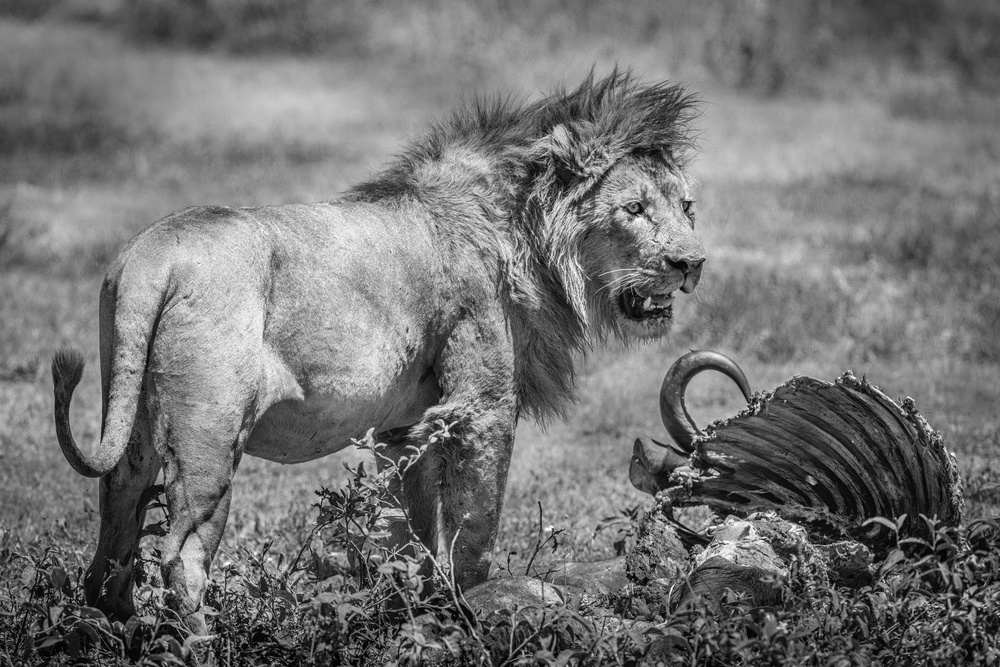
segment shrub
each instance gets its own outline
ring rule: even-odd
[[[954,69],[969,83],[994,85],[998,84],[997,67],[1000,62],[1000,8],[990,0],[912,0],[890,3],[873,0],[852,0],[844,3],[832,26],[844,44],[861,43],[871,55],[896,55],[912,67],[932,67],[944,63]]]
[[[856,590],[829,586],[805,572],[771,580],[781,603],[757,608],[738,595],[726,594],[717,609],[698,604],[672,610],[660,604],[619,604],[619,617],[597,621],[573,607],[503,610],[484,618],[475,616],[435,562],[403,552],[388,552],[381,544],[389,521],[406,520],[392,496],[393,482],[408,462],[372,473],[358,465],[345,489],[320,491],[317,527],[296,554],[271,556],[269,543],[229,568],[211,586],[205,602],[215,608],[211,638],[192,638],[163,603],[164,591],[149,581],[140,587],[137,615],[123,622],[108,620],[101,612],[80,603],[82,569],[66,566],[73,556],[55,548],[35,556],[24,555],[2,543],[6,565],[0,570],[9,575],[14,560],[22,565],[20,577],[7,577],[0,595],[0,664],[180,664],[208,655],[221,664],[318,665],[322,664],[581,665],[713,664],[808,665],[896,664],[988,665],[1000,658],[1000,528],[995,520],[977,520],[962,528],[944,528],[927,519],[927,539],[901,539],[880,567],[872,585]],[[369,437],[361,444],[379,455],[379,448]],[[613,605],[615,600],[587,601],[586,606]],[[640,618],[646,623],[633,625],[626,621]],[[331,557],[331,549],[350,558]]]
[[[133,39],[145,42],[165,43],[196,47],[220,45],[236,53],[282,52],[301,53],[331,52],[336,53],[358,53],[366,48],[373,8],[359,0],[346,0],[333,3],[323,0],[215,0],[208,2],[197,0],[132,0],[124,14],[124,26]]]

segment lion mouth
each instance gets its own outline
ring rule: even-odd
[[[674,298],[673,293],[647,295],[630,288],[620,293],[618,301],[619,307],[625,317],[632,320],[642,322],[657,320],[668,319],[672,317],[672,309]]]

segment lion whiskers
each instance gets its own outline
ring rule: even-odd
[[[629,267],[627,268],[611,269],[600,274],[598,276],[603,277],[613,273],[622,272],[637,272],[642,269],[639,267]]]
[[[641,274],[636,273],[639,269],[637,267],[628,269],[615,269],[601,274],[602,276],[621,271],[630,271],[630,273],[614,278],[606,285],[600,288],[595,292],[595,296],[599,296],[603,290],[607,289],[610,295],[612,288],[620,288],[618,292],[628,288],[635,288],[645,280]]]

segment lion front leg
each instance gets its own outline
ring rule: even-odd
[[[428,446],[416,460],[403,462],[401,480],[391,490],[401,502],[408,521],[391,526],[393,546],[402,547],[415,535],[434,558],[446,576],[454,576],[455,583],[466,588],[485,580],[488,576],[501,511],[506,480],[512,450],[515,416],[511,405],[495,404],[485,411],[470,410],[468,405],[450,403],[430,410],[422,421],[412,429],[405,440],[390,441],[386,456],[395,460],[407,455],[406,444]]]
[[[429,411],[424,421],[414,429],[415,440],[428,442],[427,450],[417,462],[414,470],[408,470],[403,477],[404,486],[409,486],[404,500],[409,514],[417,520],[411,522],[447,576],[452,576],[459,586],[467,588],[487,579],[499,523],[513,443],[515,416],[512,405],[492,404],[484,410],[470,410],[468,405],[446,405]],[[408,484],[410,475],[415,478]]]
[[[455,330],[435,369],[446,401],[426,411],[421,421],[409,430],[404,439],[397,433],[390,440],[390,450],[398,458],[406,444],[427,448],[419,458],[405,467],[400,486],[400,499],[412,530],[450,577],[459,585],[466,588],[487,579],[500,518],[517,417],[517,400],[513,375],[513,358],[502,317],[492,321],[466,321]]]

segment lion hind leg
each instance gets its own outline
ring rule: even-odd
[[[231,484],[218,484],[209,493],[195,492],[184,501],[179,499],[179,495],[185,495],[186,489],[173,494],[173,506],[178,506],[177,517],[171,519],[171,530],[163,554],[162,571],[165,584],[169,590],[168,602],[177,612],[195,634],[207,634],[204,616],[200,611],[207,585],[210,566],[222,537],[228,515],[231,496]],[[199,517],[190,510],[201,499],[207,505]]]
[[[164,583],[168,591],[168,603],[196,634],[206,634],[204,617],[200,610],[207,587],[210,567],[223,535],[229,512],[232,492],[231,479],[235,466],[232,458],[226,456],[224,460],[185,462],[169,459],[164,463],[166,498],[170,519],[170,528],[163,548],[161,567]]]
[[[126,619],[134,613],[132,594],[134,582],[134,568],[142,528],[144,523],[146,500],[143,496],[154,483],[160,468],[160,460],[151,444],[149,420],[144,410],[139,409],[125,453],[113,469],[100,479],[100,529],[97,549],[85,577],[84,589],[88,604],[99,607],[117,618]]]
[[[161,571],[167,592],[167,601],[194,634],[203,635],[207,630],[201,607],[208,584],[210,566],[223,536],[230,509],[233,476],[252,425],[247,416],[253,413],[253,405],[235,406],[230,410],[218,405],[172,403],[168,407],[162,403],[154,438],[163,462],[165,498],[170,520],[170,527],[162,548]]]

